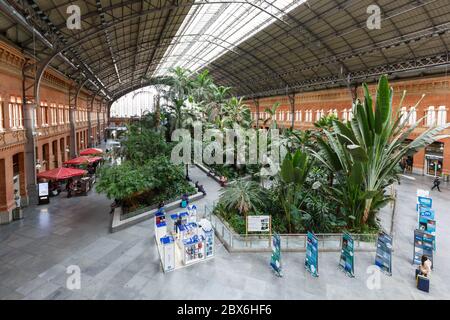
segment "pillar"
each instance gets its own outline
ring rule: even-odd
[[[91,114],[91,110],[88,110],[87,114],[88,122],[88,131],[87,135],[88,135],[87,139],[87,144],[88,148],[92,147],[92,145],[93,141],[91,135],[92,137],[92,131]]]
[[[15,207],[14,195],[13,184],[13,168],[12,157],[10,154],[6,154],[6,156],[4,159],[0,159],[0,224],[6,224],[12,222],[12,212]]]
[[[26,136],[27,140],[25,146],[24,165],[25,179],[22,179],[27,182],[26,192],[28,199],[28,204],[37,204],[38,202],[36,170],[36,160],[38,156],[36,153],[37,139],[37,132],[35,127],[35,123],[34,118],[34,111],[37,106],[34,104],[24,104],[23,108],[24,114],[24,126],[26,130]]]
[[[77,144],[76,138],[76,134],[75,115],[75,107],[70,105],[69,109],[69,113],[70,131],[70,148],[69,146],[70,152],[70,158],[74,158],[76,157],[77,149],[76,142]]]
[[[446,175],[450,175],[450,139],[445,139],[442,141],[444,144],[444,150],[443,168],[443,174]]]
[[[20,186],[20,190],[19,190],[21,198],[21,206],[27,206],[29,202],[29,200],[27,190],[26,172],[25,163],[25,154],[22,152],[18,154],[19,166]]]
[[[413,173],[422,175],[424,174],[425,156],[425,149],[423,148],[414,154],[413,161]]]

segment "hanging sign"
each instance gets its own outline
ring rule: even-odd
[[[392,275],[392,238],[382,231],[378,236],[377,243],[377,248],[376,252],[375,265],[379,267],[382,271],[389,275]]]
[[[272,253],[270,263],[270,265],[277,276],[282,277],[281,258],[281,240],[279,235],[277,234],[273,234],[272,237]]]
[[[354,243],[353,239],[351,235],[347,233],[344,233],[342,237],[342,244],[340,260],[339,265],[342,270],[348,275],[351,277],[354,277]]]
[[[308,231],[307,238],[306,256],[305,261],[305,267],[314,277],[318,277],[319,276],[318,271],[318,240],[316,236],[312,233]]]
[[[433,262],[433,235],[429,234],[423,230],[416,229],[414,232],[414,247],[413,264],[420,265],[422,256],[425,255]]]
[[[270,232],[271,224],[271,217],[270,215],[266,215],[264,216],[247,216],[247,232]]]

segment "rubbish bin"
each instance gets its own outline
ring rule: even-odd
[[[23,219],[23,215],[22,211],[20,207],[14,209],[13,210],[12,214],[14,222],[16,220],[18,220]]]

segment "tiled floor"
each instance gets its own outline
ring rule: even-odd
[[[157,251],[153,237],[153,220],[147,221],[111,235],[108,230],[110,217],[108,213],[111,201],[93,192],[86,197],[52,199],[51,205],[27,208],[24,220],[0,227],[0,299],[7,299],[331,299],[450,299],[450,274],[447,269],[450,264],[450,216],[448,209],[450,202],[450,189],[444,185],[442,193],[433,192],[434,204],[437,214],[438,231],[437,250],[430,294],[425,294],[415,289],[414,268],[411,264],[413,249],[413,231],[416,223],[415,194],[417,188],[430,185],[430,179],[418,176],[416,181],[406,180],[398,187],[399,199],[395,228],[395,248],[392,277],[381,275],[381,289],[369,290],[366,284],[368,278],[367,267],[373,264],[375,253],[356,253],[356,278],[350,279],[337,268],[339,253],[319,253],[320,278],[312,278],[303,268],[304,253],[283,253],[284,278],[277,278],[272,274],[268,265],[269,254],[229,254],[218,242],[216,256],[213,260],[166,274],[161,272]],[[218,185],[197,169],[192,167],[191,176],[205,185],[208,196],[197,203],[200,209],[207,203],[216,198],[219,191]],[[81,290],[67,290],[68,273],[66,268],[71,265],[79,266],[81,270]]]

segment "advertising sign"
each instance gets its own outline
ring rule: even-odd
[[[41,204],[48,204],[49,202],[49,186],[48,182],[44,182],[46,183],[39,183],[38,186],[38,203]]]
[[[433,240],[433,249],[436,250],[436,220],[432,219],[428,219],[425,217],[421,217],[419,220],[419,227],[418,229],[423,231],[432,236]]]
[[[426,207],[419,207],[419,221],[422,218],[431,219],[435,219],[435,213],[434,209],[433,209]]]
[[[425,197],[429,198],[429,194],[430,194],[429,190],[419,189],[418,188],[416,193],[417,197]]]
[[[382,271],[389,275],[392,275],[392,238],[384,232],[381,232],[378,237],[377,242],[377,248],[376,252],[375,265],[379,267]]]
[[[49,191],[48,182],[44,182],[46,183],[40,183],[38,184],[39,194],[40,197],[45,197],[49,196]]]
[[[269,215],[265,215],[267,216],[247,216],[247,232],[270,232],[271,216]]]
[[[340,260],[339,265],[342,270],[348,275],[351,277],[354,277],[354,242],[352,237],[350,234],[344,233],[342,237],[342,246]]]
[[[312,233],[308,231],[307,238],[306,256],[305,261],[305,267],[314,277],[318,277],[319,276],[318,271],[318,240],[316,236]]]
[[[281,240],[279,235],[277,234],[273,234],[272,237],[272,253],[270,263],[270,265],[277,276],[281,277],[282,275],[281,260]]]
[[[418,199],[418,205],[423,207],[432,208],[432,199],[427,197],[423,197],[419,196]]]
[[[413,264],[420,265],[422,256],[425,255],[433,262],[433,241],[434,236],[422,230],[416,229],[414,232],[414,247]]]

